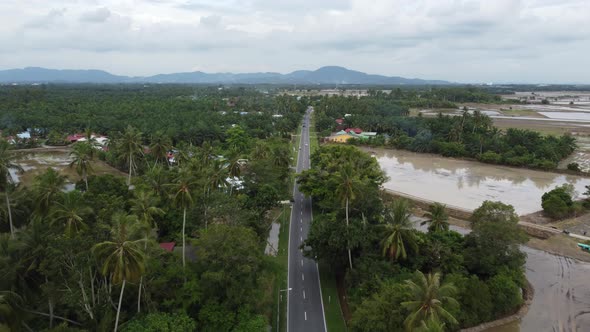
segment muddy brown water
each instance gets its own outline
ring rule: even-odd
[[[486,330],[486,332],[541,332],[545,331],[560,332],[585,332],[590,331],[590,289],[589,284],[590,264],[578,261],[574,259],[558,256],[523,246],[523,251],[527,253],[526,276],[533,286],[535,291],[533,300],[526,315],[519,321]]]
[[[450,205],[472,210],[480,206],[484,200],[499,200],[513,205],[518,214],[526,214],[541,210],[541,196],[546,192],[560,185],[567,183],[573,184],[578,197],[586,190],[585,186],[590,184],[590,178],[524,169],[479,163],[479,162],[446,158],[431,154],[422,154],[399,150],[381,149],[367,149],[374,154],[381,167],[385,171],[389,178],[384,187],[391,190]]]
[[[534,297],[528,311],[521,320],[485,330],[485,332],[586,332],[590,330],[590,264],[573,259],[559,256],[527,247],[521,247],[527,255],[526,275],[534,289]],[[371,149],[376,155],[382,167],[390,177],[390,184],[396,179],[403,183],[406,179],[401,179],[402,176],[409,177],[409,181],[423,177],[420,181],[415,181],[412,195],[428,199],[434,199],[430,192],[447,190],[447,195],[454,204],[463,203],[469,200],[469,196],[456,197],[466,185],[456,185],[449,187],[449,183],[457,182],[458,177],[449,175],[454,168],[471,170],[479,166],[486,166],[478,169],[477,176],[492,175],[493,180],[504,184],[506,191],[511,199],[505,201],[513,204],[523,200],[510,193],[510,184],[518,185],[524,181],[513,181],[513,177],[500,177],[503,167],[483,165],[472,165],[480,163],[462,161],[443,158],[432,155],[419,155],[403,151],[388,151]],[[550,183],[554,183],[559,174],[536,172],[548,175],[537,185],[546,186]],[[525,172],[515,179],[530,176],[529,171],[509,168],[508,170]],[[451,225],[453,230],[466,234],[469,230]],[[486,185],[482,185],[482,181],[471,181],[478,184],[476,188],[488,190]],[[406,163],[403,173],[393,166]],[[413,218],[418,229],[420,218]],[[447,181],[435,180],[439,176]],[[393,187],[394,191],[403,187]],[[447,186],[439,189],[440,184]],[[408,171],[411,169],[418,170],[415,172]],[[532,177],[537,179],[540,174]],[[445,171],[435,171],[441,168]],[[483,172],[488,169],[489,174]]]

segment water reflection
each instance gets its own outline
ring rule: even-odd
[[[579,195],[585,191],[584,186],[590,185],[590,179],[578,176],[557,174],[553,173],[491,165],[468,161],[445,158],[435,155],[414,153],[406,151],[385,149],[371,149],[383,169],[389,177],[389,181],[384,184],[385,188],[423,198],[469,209],[475,209],[485,200],[500,200],[513,205],[519,214],[531,213],[541,209],[541,197],[543,193],[565,183],[571,183]]]

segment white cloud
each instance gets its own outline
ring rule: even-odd
[[[103,8],[98,8],[94,10],[89,11],[82,14],[80,18],[81,21],[86,22],[100,23],[105,21],[110,17],[111,13],[109,9],[102,7]]]
[[[187,71],[196,68],[206,71],[273,71],[286,72],[298,69],[314,69],[323,65],[339,65],[372,73],[474,82],[487,81],[533,81],[554,82],[589,81],[590,23],[586,16],[590,11],[590,0],[418,0],[414,1],[400,0],[159,0],[3,0],[0,5],[0,65],[3,69],[28,66],[44,66],[56,68],[93,68],[106,69],[118,74],[144,75],[164,72]]]

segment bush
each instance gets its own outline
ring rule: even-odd
[[[439,153],[446,157],[461,157],[467,155],[467,153],[463,144],[456,142],[437,142],[436,147],[438,149]]]
[[[516,310],[523,302],[522,291],[521,289],[510,276],[504,273],[501,273],[488,280],[489,293],[495,295],[492,302],[493,306],[493,311],[496,316],[508,314]]]
[[[487,200],[482,203],[483,204],[474,211],[470,219],[473,224],[477,224],[485,222],[507,222],[512,224],[516,224],[518,222],[519,218],[515,211],[513,206],[497,201],[487,201]]]
[[[137,331],[156,332],[170,332],[174,331],[187,332],[191,332],[196,330],[196,324],[194,320],[185,314],[154,313],[151,313],[139,318],[135,318],[127,323],[122,330],[125,332]]]
[[[474,275],[469,276],[449,275],[448,279],[454,283],[460,292],[456,297],[460,304],[460,308],[456,308],[452,314],[459,320],[461,327],[469,327],[492,320],[493,303],[489,288],[487,284]]]
[[[542,206],[545,213],[550,217],[555,219],[567,217],[572,211],[573,207],[572,192],[571,194],[572,189],[571,186],[563,185],[552,190],[542,195]]]
[[[546,159],[541,159],[539,160],[535,160],[532,166],[545,170],[555,169],[557,167],[557,163],[554,162]]]
[[[567,169],[573,171],[580,172],[581,170],[578,163],[574,162],[573,163],[569,163],[567,166]]]
[[[557,196],[553,195],[547,198],[547,199],[542,201],[542,207],[545,213],[551,218],[558,219],[566,217],[570,212],[570,210],[566,203]]]
[[[401,135],[396,137],[392,139],[390,139],[390,144],[395,148],[401,149],[405,149],[409,147],[413,142],[413,138],[410,137],[404,134]]]
[[[478,156],[481,162],[496,164],[497,164],[501,163],[502,159],[501,155],[492,151],[488,151]]]

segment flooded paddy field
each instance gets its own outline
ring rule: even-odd
[[[523,247],[523,251],[527,254],[526,271],[527,278],[534,288],[534,297],[527,313],[520,321],[489,329],[485,332],[540,332],[544,331],[567,332],[582,332],[590,330],[590,287],[588,287],[588,276],[590,272],[590,264],[573,259],[554,255],[539,250]]]
[[[542,194],[564,183],[571,183],[580,196],[585,190],[585,186],[590,184],[590,178],[494,165],[470,161],[446,158],[431,154],[422,154],[399,150],[381,149],[370,149],[375,155],[381,167],[390,179],[383,185],[387,189],[421,198],[471,210],[480,206],[484,200],[499,200],[513,205],[518,215],[526,214],[541,210],[541,198]]]
[[[60,150],[37,152],[26,152],[20,151],[16,152],[18,156],[15,162],[21,166],[24,172],[19,173],[15,170],[10,171],[12,178],[15,182],[26,186],[30,186],[37,175],[41,174],[50,167],[56,170],[62,175],[66,176],[68,180],[67,189],[72,189],[74,183],[82,178],[77,173],[75,167],[69,167],[72,160],[68,149],[60,149]],[[96,158],[92,165],[93,170],[90,174],[102,175],[103,174],[124,175],[124,174]]]

